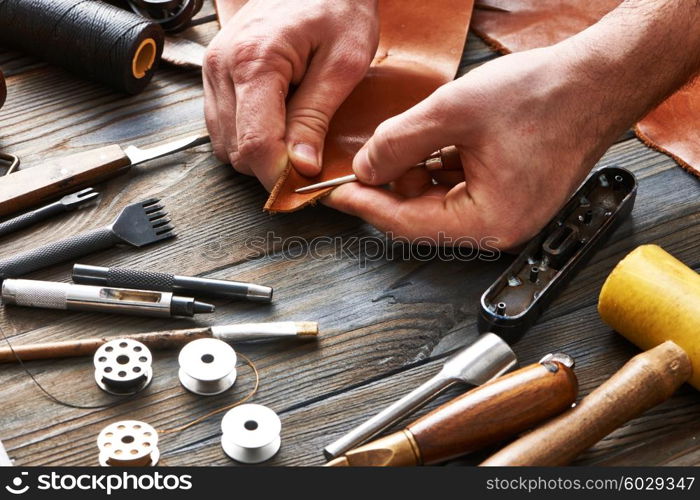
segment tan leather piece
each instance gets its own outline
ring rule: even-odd
[[[638,123],[635,128],[635,133],[645,144],[670,156],[689,172],[700,177],[700,81],[695,81],[674,94],[668,98]]]
[[[289,164],[276,184],[265,206],[266,210],[273,212],[290,212],[314,202],[332,190],[331,188],[306,194],[297,194],[293,191],[299,187],[352,173],[351,163],[354,155],[369,138],[381,122],[408,109],[422,100],[443,84],[453,79],[457,71],[465,43],[474,0],[379,0],[380,20],[380,41],[376,56],[366,76],[337,111],[331,123],[324,149],[323,173],[313,178],[303,177]],[[244,3],[239,1],[217,0],[220,23],[224,23],[235,13],[234,4]]]
[[[515,52],[552,45],[581,31],[595,23],[621,3],[621,0],[481,0],[481,3],[507,10],[506,12],[479,9],[475,11],[472,23],[472,30],[496,49],[504,53]]]
[[[481,2],[509,11],[505,12],[476,10],[472,23],[472,30],[496,49],[504,53],[520,51],[553,44],[583,30],[596,22],[619,4],[621,0],[485,0]],[[672,95],[635,126],[636,135],[649,146],[672,156],[683,168],[700,177],[700,85],[697,81]]]

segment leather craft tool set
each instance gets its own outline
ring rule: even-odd
[[[408,466],[437,464],[514,439],[481,465],[563,465],[632,418],[668,398],[684,381],[700,389],[700,361],[697,332],[700,328],[700,276],[657,246],[641,245],[616,266],[600,292],[598,308],[602,320],[645,351],[575,405],[579,386],[572,357],[560,351],[545,355],[539,362],[520,368],[513,346],[535,323],[541,314],[633,209],[638,187],[634,174],[621,167],[607,167],[594,171],[548,224],[518,254],[475,305],[479,337],[444,360],[437,373],[358,426],[325,446],[327,466]],[[260,375],[252,359],[237,351],[238,344],[318,340],[319,326],[312,320],[209,325],[115,336],[13,344],[0,347],[0,362],[23,364],[28,361],[92,356],[96,393],[109,395],[110,403],[92,406],[65,403],[37,384],[53,402],[79,409],[109,409],[144,393],[155,378],[167,375],[196,401],[230,393],[240,379],[255,380],[254,387],[242,398],[171,429],[158,429],[144,421],[128,419],[107,423],[96,438],[100,466],[154,466],[160,461],[159,439],[221,414],[221,452],[237,462],[249,464],[269,461],[282,447],[282,420],[270,407],[248,402],[258,392]],[[1,294],[3,305],[186,319],[215,311],[215,305],[199,299],[250,302],[261,308],[273,300],[273,288],[255,283],[134,268],[82,264],[75,260],[119,245],[140,248],[175,240],[175,228],[159,198],[127,203],[112,223],[0,259]],[[342,183],[358,181],[351,171],[352,157],[380,122],[409,108],[455,76],[474,2],[449,0],[398,2],[380,1],[381,36],[377,56],[365,77],[336,113],[327,138],[323,173],[309,180],[288,165],[264,207],[271,212],[289,212],[311,203]],[[70,0],[0,0],[0,42],[123,92],[138,93],[146,87],[164,50],[191,67],[201,66],[201,47],[180,38],[167,41],[163,32],[181,32],[202,6],[202,0],[145,0],[83,1],[77,9]],[[0,236],[16,233],[75,209],[97,210],[100,194],[91,187],[138,164],[207,143],[210,137],[202,133],[145,149],[112,145],[50,160],[38,167],[18,169],[18,159],[5,155],[12,172],[0,179]],[[459,170],[462,164],[456,147],[445,147],[414,167],[430,170]],[[25,274],[70,261],[73,283],[25,279]],[[409,424],[405,419],[449,388],[473,386]],[[153,351],[177,351],[177,369],[164,374],[154,363]],[[479,5],[480,29],[490,31],[489,19],[508,11],[498,6]],[[221,21],[231,18],[246,1],[233,0],[218,4]],[[0,106],[6,96],[4,81],[0,73]],[[378,435],[398,423],[401,427],[385,436]],[[0,463],[7,461],[0,442]],[[241,371],[240,359],[251,369]]]

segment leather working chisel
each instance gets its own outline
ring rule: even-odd
[[[0,216],[30,208],[49,199],[118,175],[132,166],[209,142],[209,135],[197,135],[150,148],[139,148],[133,145],[125,148],[115,144],[48,161],[40,166],[21,170],[0,178]]]

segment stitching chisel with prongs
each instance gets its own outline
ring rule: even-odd
[[[64,196],[60,199],[54,202],[34,210],[25,213],[0,223],[0,237],[20,230],[43,221],[55,215],[85,207],[99,196],[98,192],[91,188],[86,189]]]
[[[113,222],[108,226],[87,231],[71,237],[20,253],[4,259],[0,260],[0,280],[17,277],[62,262],[80,257],[94,252],[112,247],[120,243],[125,243],[136,247],[140,247],[174,237],[173,228],[159,199],[150,199],[145,201],[131,204],[125,207]]]
[[[50,199],[107,179],[126,171],[129,167],[209,142],[209,135],[196,135],[151,148],[139,148],[135,146],[122,147],[118,145],[111,145],[45,162],[40,166],[20,170],[0,178],[0,216],[20,211],[37,205]]]

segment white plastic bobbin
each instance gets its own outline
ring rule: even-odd
[[[129,339],[115,339],[101,345],[94,355],[95,379],[98,386],[106,392],[117,395],[129,395],[137,393],[146,387],[151,381],[153,373],[152,368],[152,357],[148,348],[140,342]]]
[[[221,426],[223,432],[221,441],[222,447],[229,457],[239,462],[250,464],[260,463],[270,459],[278,452],[281,444],[280,432],[281,428],[281,423],[277,414],[266,406],[255,404],[245,404],[229,410],[223,417]]]
[[[179,354],[178,360],[180,368],[179,373],[179,378],[182,385],[191,392],[201,395],[215,395],[224,392],[233,385],[236,379],[236,365],[237,357],[233,348],[225,342],[210,337],[193,341],[185,345]]]
[[[101,466],[127,467],[132,466],[155,466],[160,458],[160,454],[157,447],[158,441],[157,431],[149,424],[139,421],[127,420],[110,424],[101,431],[97,439],[97,443],[99,451],[99,462]]]

